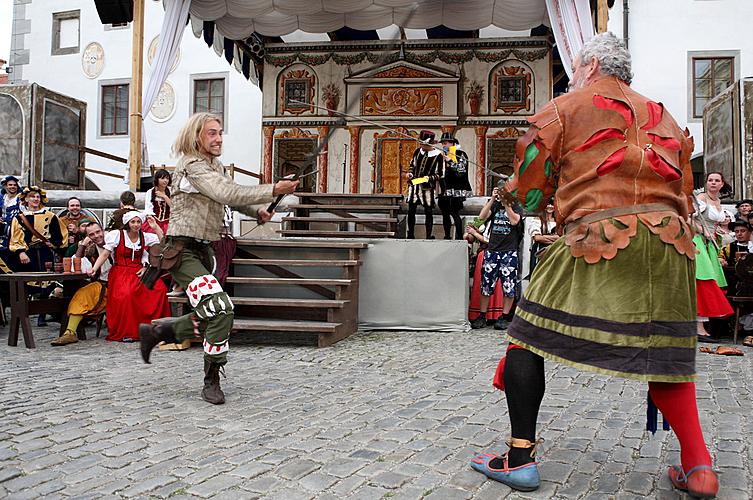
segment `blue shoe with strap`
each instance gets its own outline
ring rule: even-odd
[[[494,480],[502,483],[516,490],[523,491],[535,491],[540,485],[540,478],[536,461],[512,468],[508,467],[508,454],[500,455],[493,453],[486,453],[484,454],[478,454],[471,460],[471,467],[475,470]],[[540,439],[533,443],[527,440],[512,438],[507,442],[508,446],[518,448],[532,448],[531,457],[533,458],[535,454],[535,449],[538,444],[544,440]],[[503,463],[503,467],[498,469],[490,466],[490,462],[499,457]]]

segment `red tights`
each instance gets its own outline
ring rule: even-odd
[[[694,382],[675,383],[649,382],[649,391],[656,406],[667,420],[678,438],[681,448],[681,460],[683,468],[686,472],[697,465],[706,465],[711,466],[711,458],[706,447],[698,416],[695,387]]]

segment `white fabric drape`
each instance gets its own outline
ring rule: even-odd
[[[311,33],[326,33],[346,26],[360,30],[375,30],[394,24],[411,29],[426,29],[442,25],[458,30],[475,30],[494,25],[509,30],[526,30],[544,24],[552,27],[563,64],[570,78],[572,62],[583,45],[594,34],[589,0],[330,0],[191,0],[190,11],[196,33],[201,21],[214,21],[216,29],[215,36],[220,35],[234,40],[247,38],[254,32],[269,36],[281,36],[300,30]]]
[[[360,30],[374,30],[394,24],[411,29],[426,29],[441,25],[458,30],[474,30],[492,25],[511,30],[524,30],[548,23],[547,9],[544,0],[318,0],[192,0],[190,11],[192,18],[215,22],[217,29],[223,36],[233,39],[245,39],[254,32],[269,36],[282,36],[300,30],[312,33],[326,33],[346,26]]]
[[[560,58],[569,77],[572,78],[572,64],[586,41],[592,37],[594,33],[589,2],[588,0],[546,0],[546,5],[550,21],[550,25],[554,34]]]
[[[165,12],[155,56],[153,60],[151,73],[148,80],[142,102],[142,118],[146,119],[175,61],[186,26],[191,0],[164,0]],[[152,176],[149,167],[146,134],[142,119],[142,157],[141,178]]]

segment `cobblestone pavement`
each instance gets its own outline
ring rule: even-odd
[[[476,499],[521,498],[680,498],[665,476],[666,465],[678,462],[678,445],[673,435],[660,431],[653,438],[645,433],[645,384],[593,375],[548,362],[547,389],[540,416],[542,488],[533,493],[519,494],[472,471],[468,464],[474,450],[506,450],[507,412],[503,395],[489,384],[506,342],[492,329],[462,333],[402,332],[360,333],[330,348],[253,346],[235,337],[224,385],[228,404],[216,408],[201,401],[201,350],[155,353],[153,366],[141,363],[136,344],[116,344],[94,339],[62,348],[49,347],[54,328],[36,329],[37,350],[8,346],[5,327],[0,340],[0,498],[77,497],[192,497],[305,499],[309,498]],[[747,357],[737,359],[699,353],[698,393],[704,430],[721,477],[722,499],[748,499],[753,491],[753,404],[753,349],[747,349]]]

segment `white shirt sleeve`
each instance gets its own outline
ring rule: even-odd
[[[106,249],[111,252],[114,252],[120,242],[121,230],[114,230],[106,233],[105,236],[105,242],[103,246]]]
[[[145,247],[150,247],[155,245],[159,243],[160,242],[159,238],[156,234],[152,233],[143,233],[144,239],[144,243]]]
[[[153,188],[150,188],[145,194],[145,204],[144,213],[147,215],[154,215],[154,207],[152,202],[152,198]]]
[[[538,216],[534,216],[526,219],[527,231],[529,237],[532,238],[536,235],[542,235],[542,225],[541,220]]]
[[[142,254],[142,264],[148,264],[149,262],[148,254],[147,249],[150,247],[155,245],[159,243],[159,238],[156,234],[152,233],[143,233],[144,239],[144,244],[145,248]]]

